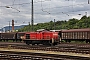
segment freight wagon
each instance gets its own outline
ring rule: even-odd
[[[3,42],[8,41],[6,42],[11,41],[15,42],[14,41],[18,42],[16,41],[21,41],[22,40],[21,37],[22,36],[26,35],[25,34],[25,32],[7,32],[3,33],[0,33],[0,41],[5,41]]]
[[[76,29],[64,30],[61,31],[62,35],[61,39],[66,41],[67,42],[71,42],[72,40],[79,41],[86,41],[86,43],[90,42],[90,29],[89,28],[87,29]]]
[[[0,33],[0,41],[6,41],[10,40],[14,41],[15,39],[15,37],[16,33]]]

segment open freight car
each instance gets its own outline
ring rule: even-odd
[[[0,33],[0,41],[3,41],[6,42],[4,41],[8,42],[8,41],[12,42],[16,41],[14,42],[21,41],[22,41],[21,36],[24,36],[25,34],[25,32],[6,32],[4,33]]]
[[[61,39],[66,41],[67,42],[71,42],[72,40],[79,41],[86,41],[87,44],[89,42],[90,44],[90,29],[88,28],[86,29],[74,29],[66,30],[62,30],[62,35]]]
[[[44,30],[46,31],[42,31],[32,32],[27,32],[23,38],[25,38],[23,40],[27,45],[32,44],[32,45],[37,44],[51,45],[55,45],[59,43],[59,37],[58,32],[54,32],[48,31]]]
[[[0,33],[0,41],[5,41],[3,42],[7,41],[8,42],[10,40],[14,41],[16,38],[15,39],[16,33],[12,32],[13,33],[9,32],[11,33],[7,32],[5,33]]]

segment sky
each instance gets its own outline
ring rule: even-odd
[[[42,23],[47,22],[54,21],[55,18],[55,22],[56,21],[68,20],[74,18],[79,19],[83,16],[85,15],[90,16],[90,5],[88,1],[90,0],[33,0],[34,1],[33,5],[34,3],[34,11],[33,9],[34,13],[34,24],[38,23]],[[29,21],[31,24],[31,4],[32,0],[4,0],[0,0],[0,28],[2,28],[9,25],[9,21],[11,26],[11,21],[13,20],[16,22],[13,24],[18,25],[24,25],[29,24]],[[9,7],[11,8],[6,8],[6,6]],[[80,14],[82,15],[77,15]]]

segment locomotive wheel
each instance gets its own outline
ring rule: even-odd
[[[8,40],[5,41],[8,42]]]
[[[27,40],[26,44],[29,45],[30,44]]]
[[[57,44],[55,43],[49,43],[50,46],[55,46]]]
[[[65,40],[66,43],[69,41]]]
[[[69,44],[71,41],[72,40],[68,40]]]
[[[56,45],[53,43],[49,45],[54,46]]]
[[[4,40],[3,40],[4,42],[6,41]]]
[[[33,42],[32,45],[35,45]]]
[[[42,44],[44,45],[51,46],[51,43],[48,41],[43,41]]]
[[[0,41],[2,41],[1,39]]]

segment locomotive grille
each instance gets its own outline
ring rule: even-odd
[[[26,39],[30,39],[30,34],[26,34]]]

